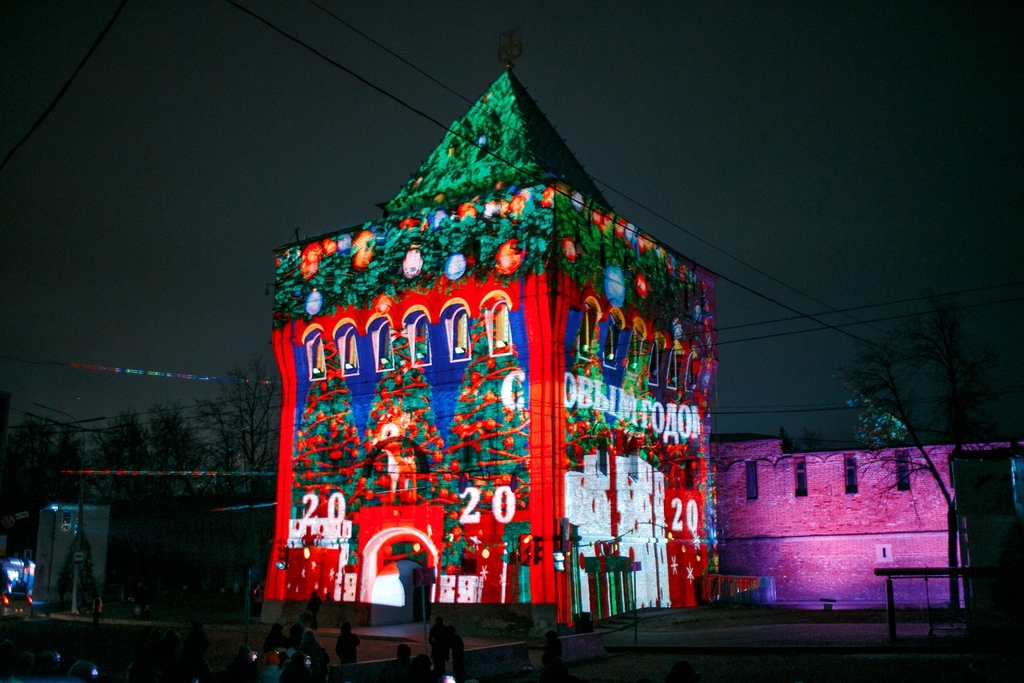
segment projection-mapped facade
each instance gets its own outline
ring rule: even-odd
[[[560,622],[570,622],[586,611],[598,618],[642,606],[694,605],[694,578],[715,569],[714,490],[708,467],[708,404],[716,366],[713,278],[616,215],[510,70],[458,121],[378,220],[278,249],[273,342],[284,382],[276,539],[269,569],[268,600],[306,601],[313,590],[332,600],[395,608],[410,605],[417,568],[437,572],[429,596],[432,602],[554,605]]]

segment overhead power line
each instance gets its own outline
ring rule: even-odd
[[[232,0],[224,0],[234,7],[256,19],[274,31],[348,74],[412,112],[433,123],[444,130],[449,131],[448,126],[382,87],[377,85],[345,66],[327,56],[307,43],[283,30],[264,18]],[[720,278],[746,291],[787,310],[863,343],[871,342],[852,333],[803,312],[778,300],[702,265],[700,267]],[[667,223],[689,234],[684,228],[655,210],[635,200],[629,200]],[[517,170],[523,170],[489,149],[481,148],[488,154]],[[454,129],[450,129],[452,133],[469,140]],[[615,190],[616,192],[629,199],[627,195]]]
[[[762,335],[740,339],[723,341],[719,340],[717,346],[768,339],[823,331],[823,328],[811,328],[813,329],[796,330]],[[836,324],[830,327],[836,328],[902,319],[921,316],[930,314],[932,311],[924,311],[876,318],[870,320]],[[1014,297],[1000,300],[954,306],[950,306],[950,310],[959,310],[1023,301],[1024,297]]]
[[[812,315],[827,315],[831,313],[842,313],[851,311],[885,307],[927,300],[934,298],[944,298],[960,296],[965,294],[1024,285],[1024,281],[1007,283],[968,289],[934,295],[909,298],[880,303],[869,304],[837,310],[820,312]],[[717,328],[717,332],[720,332],[749,327],[767,325],[804,319],[801,315],[781,318],[771,320],[733,325]]]
[[[29,138],[55,108],[79,73],[83,68],[114,24],[128,0],[121,0],[111,18],[73,72],[50,104],[24,135],[11,149],[0,163],[0,172],[20,146],[26,142]]]

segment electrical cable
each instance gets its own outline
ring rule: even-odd
[[[11,149],[0,163],[0,172],[4,168],[20,146],[26,142],[55,108],[85,65],[98,47],[114,24],[128,0],[122,0],[118,6],[109,21],[63,86],[49,105],[23,136]]]
[[[283,30],[264,18],[232,0],[224,0],[233,6],[256,19],[274,31],[348,74],[412,112],[442,128],[476,145],[476,143],[454,129],[450,129],[438,120],[336,61],[328,57],[310,45]],[[863,343],[870,345],[870,341],[843,329],[839,328],[775,299],[733,279],[704,266],[699,266],[717,277],[782,308]],[[667,223],[687,232],[686,230],[660,213],[639,202],[633,202]],[[477,146],[512,168],[521,171],[518,167],[491,150]],[[698,265],[696,261],[687,259]],[[824,302],[818,302],[827,306]]]

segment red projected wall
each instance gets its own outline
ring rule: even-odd
[[[423,568],[437,572],[428,596],[434,603],[551,604],[565,623],[584,613],[609,616],[634,606],[694,605],[693,578],[714,569],[713,489],[707,465],[708,397],[715,373],[714,297],[711,277],[566,183],[515,184],[492,180],[486,191],[464,191],[477,168],[465,160],[467,148],[498,147],[509,127],[485,115],[489,106],[508,111],[503,99],[522,97],[506,74],[461,123],[473,136],[450,134],[395,201],[384,219],[277,250],[274,346],[285,383],[275,552],[271,560],[267,599],[305,601],[315,591],[338,602],[368,604],[383,619],[412,618],[419,596],[412,588]],[[442,182],[462,192],[423,191]]]

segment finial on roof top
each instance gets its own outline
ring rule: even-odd
[[[499,45],[498,60],[504,64],[506,68],[510,70],[514,68],[514,60],[521,56],[523,48],[522,46],[520,28],[515,28],[508,31],[502,32],[499,37]]]

